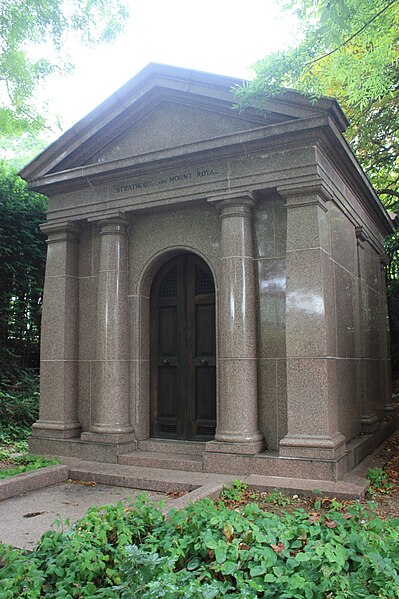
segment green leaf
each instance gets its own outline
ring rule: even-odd
[[[215,552],[215,558],[218,563],[223,563],[226,559],[227,551],[227,547],[225,544],[221,545],[220,544],[216,547]]]
[[[259,564],[252,566],[250,569],[250,574],[252,577],[261,576],[266,573],[267,569],[264,564]]]
[[[235,562],[229,561],[225,561],[222,566],[220,572],[225,575],[230,575],[237,570],[237,565]]]

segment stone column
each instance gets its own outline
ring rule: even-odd
[[[78,259],[79,233],[77,228],[71,224],[58,225],[46,224],[41,227],[48,236],[48,246],[43,301],[41,343],[40,418],[33,426],[33,437],[49,437],[62,439],[79,436],[81,427],[78,418]]]
[[[286,200],[287,210],[287,253],[286,270],[287,277],[286,302],[287,391],[288,433],[280,442],[280,455],[289,457],[312,458],[331,460],[344,455],[346,447],[345,437],[338,432],[338,410],[336,372],[336,335],[335,296],[333,266],[330,256],[330,244],[327,214],[327,203],[332,197],[320,184],[309,189],[289,190],[278,190]]]
[[[221,209],[221,279],[218,324],[219,354],[218,358],[219,384],[218,421],[214,442],[207,443],[207,451],[249,454],[260,452],[264,446],[264,441],[258,426],[257,373],[256,325],[254,263],[252,229],[252,209],[255,203],[254,199],[249,195],[222,201],[219,205]]]
[[[371,395],[372,393],[372,388],[369,384],[370,370],[370,339],[372,332],[370,328],[369,300],[368,297],[369,291],[366,283],[365,244],[368,243],[368,236],[363,226],[356,226],[357,248],[358,274],[359,314],[359,348],[360,368],[360,383],[361,393],[360,397],[361,413],[361,429],[362,433],[366,434],[374,432],[378,427],[378,418],[375,412]]]
[[[123,217],[100,221],[100,245],[97,304],[97,353],[95,390],[91,431],[82,435],[85,440],[93,440],[105,442],[123,443],[133,439],[133,430],[130,422],[129,401],[128,354],[127,265],[127,250],[126,223]]]
[[[380,309],[379,311],[381,319],[380,330],[380,350],[381,362],[380,360],[382,398],[385,412],[389,415],[393,415],[394,409],[392,394],[390,338],[389,322],[387,296],[386,273],[385,268],[388,263],[387,257],[381,254],[380,259]]]

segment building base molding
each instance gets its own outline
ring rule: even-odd
[[[388,437],[396,431],[399,418],[394,417],[379,423],[378,430],[373,433],[360,435],[346,444],[344,452],[332,458],[322,457],[322,454],[302,457],[284,455],[280,452],[260,451],[248,453],[249,447],[243,447],[237,442],[235,453],[225,444],[214,441],[203,443],[176,442],[153,439],[138,442],[106,442],[97,440],[97,435],[84,434],[78,438],[32,437],[29,442],[29,451],[42,455],[76,458],[89,461],[121,464],[135,468],[135,475],[140,477],[140,468],[144,466],[168,470],[178,470],[226,474],[236,477],[252,475],[261,475],[318,480],[336,481],[340,480],[381,444]]]
[[[81,426],[79,422],[61,422],[39,420],[32,425],[32,437],[43,437],[64,439],[80,437],[81,431]]]
[[[40,437],[31,437],[29,441],[29,450],[32,454],[56,457],[70,457],[98,462],[118,463],[118,455],[135,451],[137,445],[135,441],[123,443],[110,443],[90,441],[85,441],[80,438],[66,439]]]
[[[339,433],[332,437],[326,436],[294,435],[288,435],[280,441],[280,455],[287,457],[307,458],[326,459],[337,459],[343,456],[346,450],[346,440],[344,436]]]

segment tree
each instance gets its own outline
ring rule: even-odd
[[[284,9],[294,11],[298,16],[301,29],[301,41],[293,48],[271,54],[254,65],[256,78],[247,86],[237,91],[238,99],[243,106],[250,100],[263,109],[265,99],[278,92],[284,87],[292,87],[308,95],[314,103],[322,94],[337,98],[352,124],[347,133],[347,137],[370,179],[388,207],[395,208],[399,205],[399,0],[295,0],[291,0]]]
[[[0,374],[19,367],[38,367],[40,323],[45,257],[45,236],[39,231],[39,224],[45,221],[47,202],[46,198],[40,194],[28,191],[28,184],[19,177],[4,163],[0,163]]]
[[[271,54],[254,65],[256,78],[246,86],[237,90],[238,101],[243,107],[250,102],[263,109],[267,98],[280,92],[282,87],[292,87],[304,93],[314,102],[322,95],[336,97],[352,123],[345,135],[385,206],[390,210],[399,213],[399,0],[293,0],[284,6],[298,15],[300,27],[300,41],[292,48]],[[395,367],[399,369],[399,237],[397,232],[386,238],[388,295],[391,324],[391,342]]]
[[[67,73],[72,67],[66,48],[71,41],[77,39],[87,44],[113,40],[123,27],[128,15],[124,0],[2,0],[0,4],[0,134],[14,136],[24,132],[43,129],[46,117],[35,106],[34,92],[39,83],[54,72]]]

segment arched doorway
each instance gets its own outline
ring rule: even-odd
[[[171,259],[161,267],[154,279],[151,290],[151,437],[185,440],[208,440],[214,438],[216,422],[216,347],[215,324],[215,288],[212,273],[203,260],[194,254],[184,253]]]

